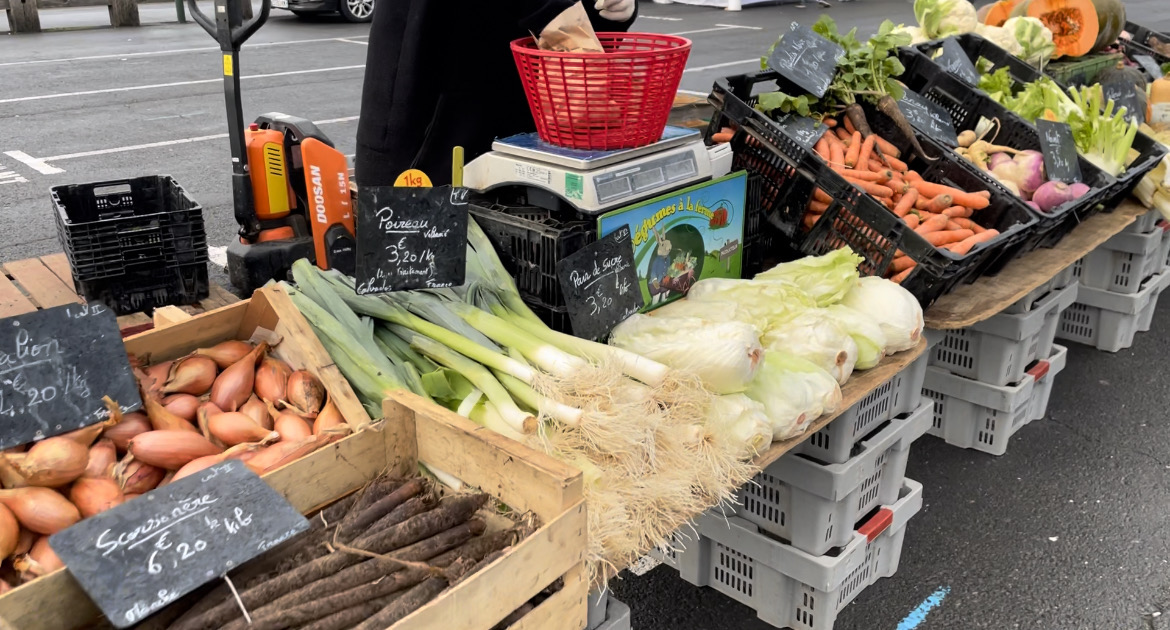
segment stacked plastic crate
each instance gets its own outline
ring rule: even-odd
[[[1170,245],[1166,232],[1168,225],[1159,220],[1160,214],[1152,210],[1138,219],[1123,232],[1110,239],[1075,264],[1074,273],[1082,285],[1076,303],[1063,314],[1056,337],[1092,346],[1100,350],[1115,352],[1133,345],[1136,333],[1148,331],[1160,295],[1170,283],[1170,273],[1165,273]]]
[[[631,630],[631,610],[627,605],[612,597],[608,589],[591,592],[588,598],[587,622],[585,630]]]
[[[1010,438],[1024,425],[1044,417],[1056,375],[1064,369],[1068,350],[1053,343],[1061,317],[1077,299],[1079,288],[1071,267],[997,315],[964,329],[927,332],[930,343],[930,364],[926,371],[923,395],[934,403],[933,422],[928,432],[955,446],[974,449],[994,455],[1004,455]]]
[[[760,619],[774,626],[811,630],[831,630],[840,611],[876,579],[893,575],[897,569],[907,522],[922,506],[922,485],[904,477],[911,443],[924,434],[931,419],[931,405],[920,397],[927,356],[922,357],[788,454],[776,461],[741,489],[734,510],[711,510],[697,519],[695,530],[676,533],[674,548],[659,551],[656,557],[678,569],[682,578],[698,586],[708,586],[756,610]]]

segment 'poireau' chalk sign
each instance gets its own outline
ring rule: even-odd
[[[0,319],[0,450],[86,427],[108,418],[109,412],[102,399],[105,395],[117,403],[124,413],[141,408],[141,400],[114,313],[103,304],[71,304]]]
[[[50,537],[49,545],[110,622],[119,628],[130,627],[204,584],[220,578],[251,559],[309,529],[308,520],[240,461],[230,459],[87,519]]]
[[[466,241],[468,214],[467,208],[468,188],[430,187],[363,187],[359,189],[356,235],[357,242],[356,290],[359,295],[411,289],[452,287],[463,284],[466,271]]]

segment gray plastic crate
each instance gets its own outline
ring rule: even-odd
[[[962,329],[940,331],[941,339],[930,351],[930,365],[984,383],[1000,386],[1020,381],[1029,365],[1050,353],[1061,313],[1075,301],[1078,294],[1078,286],[1074,283],[1062,289],[1050,291],[1027,312],[1015,314],[1002,313]]]
[[[1051,355],[1046,361],[1048,367],[1046,373],[1036,375],[1036,381],[1031,399],[1029,403],[1029,422],[1042,419],[1046,416],[1046,412],[1056,377],[1067,366],[1067,348],[1054,344]]]
[[[754,609],[761,620],[776,627],[803,630],[832,630],[838,614],[865,588],[881,578],[892,576],[898,569],[907,522],[922,508],[922,485],[906,478],[893,503],[881,508],[851,535],[848,544],[835,556],[812,555],[759,533],[751,524],[738,518],[721,518],[708,512],[696,521],[701,535],[668,562],[677,568],[682,579],[699,586],[708,586]]]
[[[1039,362],[1025,373],[1025,378],[1013,385],[999,386],[983,383],[949,373],[937,368],[928,368],[924,384],[923,396],[933,401],[932,425],[928,433],[941,438],[949,444],[963,448],[969,448],[995,455],[1005,454],[1010,437],[1031,420],[1031,401],[1035,386],[1035,375],[1050,369]]]
[[[1038,287],[1019,300],[1005,308],[1001,313],[1015,314],[1030,312],[1050,291],[1062,289],[1077,281],[1077,276],[1074,275],[1074,265],[1070,265],[1051,279]]]
[[[911,444],[925,433],[931,422],[931,403],[924,403],[914,411],[894,418],[881,430],[861,443],[862,451],[842,464],[820,464],[803,456],[790,453],[776,461],[737,492],[737,504],[728,512],[807,553],[819,555],[850,542],[855,524],[876,506],[893,503],[901,489]]]
[[[1062,313],[1056,338],[1092,346],[1100,350],[1114,352],[1132,346],[1136,333],[1149,330],[1159,296],[1170,282],[1170,270],[1150,278],[1137,294],[1127,295],[1081,287],[1077,302]]]
[[[598,613],[602,618],[596,625],[588,625],[586,630],[631,630],[631,610],[627,605],[615,599],[606,591],[603,598],[594,599],[595,593],[590,595],[589,619],[591,624],[597,607]]]
[[[874,390],[823,428],[793,449],[791,453],[801,454],[826,464],[844,463],[857,454],[859,443],[883,423],[899,415],[915,410],[920,406],[922,382],[929,356],[925,353],[911,364]]]
[[[1158,223],[1163,235],[1161,249],[1162,254],[1161,257],[1165,261],[1163,269],[1170,268],[1170,222],[1163,220]]]
[[[1160,272],[1165,265],[1166,257],[1162,249],[1164,230],[1156,230],[1144,234],[1124,232],[1116,235],[1088,254],[1074,265],[1075,273],[1083,287],[1103,290],[1123,294],[1134,294],[1138,292],[1146,279]]]
[[[1161,213],[1152,209],[1144,214],[1137,217],[1134,222],[1125,228],[1122,233],[1141,234],[1145,234],[1150,232],[1155,229],[1155,226],[1161,217]]]

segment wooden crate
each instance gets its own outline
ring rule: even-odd
[[[509,630],[578,630],[585,627],[587,587],[585,580],[586,520],[581,473],[565,464],[505,438],[406,391],[384,401],[385,421],[267,474],[263,478],[301,512],[312,512],[359,488],[386,471],[401,475],[413,474],[419,461],[435,466],[496,497],[516,510],[536,513],[542,526],[490,565],[392,627],[396,630],[487,630],[560,577],[565,586],[514,625]],[[5,623],[22,630],[77,630],[99,626],[103,622],[99,612],[66,569],[59,571],[0,596],[0,628]]]

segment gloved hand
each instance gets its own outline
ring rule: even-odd
[[[596,0],[595,9],[599,11],[600,16],[605,19],[615,22],[624,22],[629,20],[633,15],[635,8],[635,0]]]

